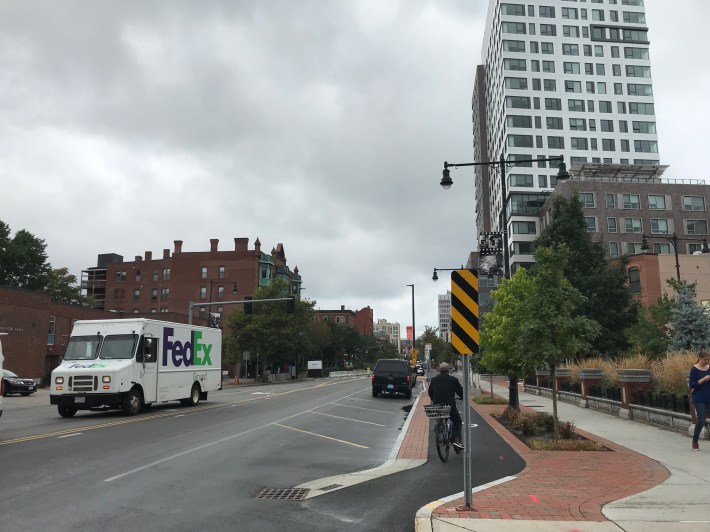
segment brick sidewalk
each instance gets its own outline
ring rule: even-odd
[[[556,520],[573,521],[607,521],[602,512],[603,505],[655,487],[669,477],[669,472],[656,461],[604,439],[578,429],[577,432],[590,439],[599,441],[613,452],[583,451],[532,451],[490,415],[504,411],[505,405],[480,405],[473,403],[473,407],[527,464],[515,480],[498,485],[475,494],[473,498],[473,509],[464,508],[465,502],[463,498],[443,504],[434,509],[432,517],[487,519]],[[427,423],[422,403],[417,409]],[[426,428],[422,436],[428,443],[428,436]],[[411,424],[417,423],[418,411]],[[534,411],[523,406],[522,411]]]

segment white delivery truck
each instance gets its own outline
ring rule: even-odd
[[[114,320],[87,320],[75,322],[62,363],[52,372],[50,390],[50,404],[57,405],[59,414],[64,417],[71,417],[79,410],[123,409],[127,415],[135,415],[145,406],[158,402],[178,400],[184,405],[195,405],[207,398],[207,393],[221,388],[221,354],[222,338],[220,329],[143,319],[118,319]]]

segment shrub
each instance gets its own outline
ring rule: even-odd
[[[539,412],[532,414],[534,417],[534,424],[539,427],[543,430],[547,432],[552,432],[554,429],[554,418],[551,414],[543,412]]]
[[[686,352],[676,352],[670,353],[664,358],[654,361],[651,366],[653,376],[657,391],[685,395],[688,391],[688,384],[686,376],[692,365],[697,362],[697,353],[690,351]]]
[[[537,425],[535,418],[536,414],[525,414],[517,417],[513,425],[516,429],[521,431],[525,436],[531,436],[535,434]]]
[[[527,443],[528,447],[533,450],[568,451],[604,451],[609,450],[600,443],[592,440],[566,440],[562,439],[554,440],[549,440],[533,438],[530,438]]]
[[[575,431],[575,425],[573,421],[567,421],[565,422],[560,422],[558,427],[559,433],[561,439],[571,439]]]
[[[508,407],[502,412],[501,416],[504,420],[512,424],[516,422],[517,418],[521,416],[520,410]]]

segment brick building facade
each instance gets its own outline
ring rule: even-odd
[[[0,287],[0,332],[8,333],[3,339],[4,368],[12,371],[23,377],[33,378],[42,384],[47,384],[46,379],[53,369],[60,364],[74,321],[81,319],[109,319],[117,317],[115,313],[78,306],[54,303],[47,294],[14,288]]]
[[[234,238],[234,250],[218,250],[219,239],[210,239],[210,251],[184,252],[182,240],[175,240],[173,251],[164,248],[161,258],[154,258],[151,250],[135,257],[133,261],[125,261],[118,255],[100,255],[98,266],[82,271],[82,289],[96,301],[96,306],[115,312],[167,320],[165,313],[183,316],[175,321],[186,322],[192,301],[193,323],[206,323],[211,312],[224,320],[234,311],[241,311],[241,305],[220,303],[244,300],[245,296],[251,296],[259,288],[270,286],[276,280],[287,281],[289,294],[300,298],[301,279],[297,267],[292,271],[288,268],[284,248],[280,243],[268,253],[263,252],[258,237],[252,250],[248,248],[249,238]]]

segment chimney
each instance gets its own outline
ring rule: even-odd
[[[341,305],[341,311],[345,311],[345,305]]]
[[[211,250],[209,250],[213,253],[217,252],[218,250],[218,244],[219,240],[217,239],[210,239]]]
[[[248,245],[249,239],[247,238],[234,238],[235,247],[235,251],[238,252],[243,251],[247,251],[248,249]]]
[[[142,256],[138,255],[139,256],[135,256],[135,262],[141,262],[142,260]]]
[[[175,240],[174,243],[174,254],[178,254],[181,253],[182,246],[183,242],[182,240]]]
[[[259,239],[258,236],[255,242],[255,253],[258,254],[260,253],[260,248],[261,244]]]
[[[163,252],[163,259],[166,259],[170,258],[170,250],[168,249],[164,249]]]
[[[145,260],[147,261],[151,261],[152,259],[152,251],[146,251],[145,254]]]

